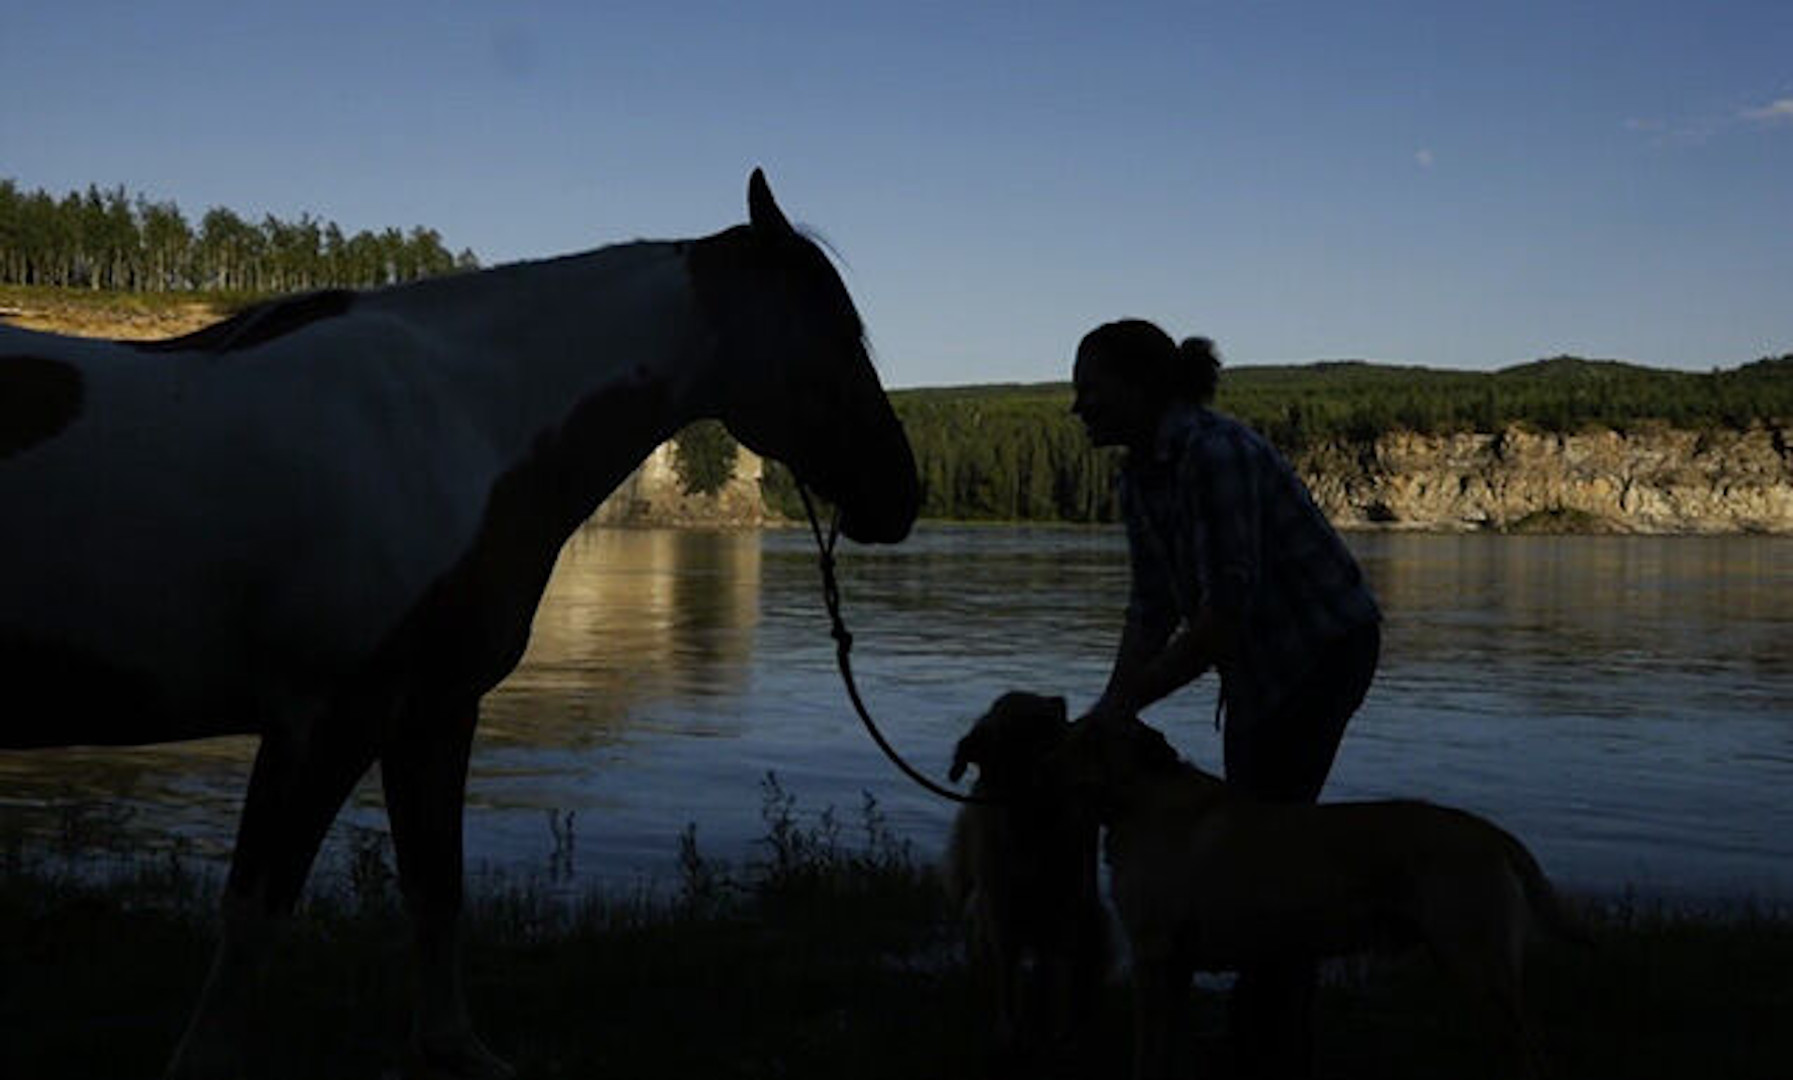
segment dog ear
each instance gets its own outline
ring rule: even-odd
[[[1060,724],[1065,724],[1069,722],[1067,700],[1061,696],[1055,696],[1047,699],[1055,719]]]
[[[949,780],[956,783],[961,780],[969,764],[981,761],[982,747],[981,729],[976,729],[959,740],[956,746],[953,762],[948,775]]]

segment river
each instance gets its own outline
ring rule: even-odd
[[[1769,538],[1554,537],[1361,533],[1348,536],[1387,613],[1382,671],[1343,746],[1325,798],[1420,797],[1484,812],[1525,839],[1551,874],[1570,889],[1699,903],[1793,902],[1793,540]],[[557,887],[668,885],[674,876],[678,833],[691,823],[705,855],[739,863],[759,854],[764,777],[774,773],[806,823],[833,806],[847,842],[855,841],[864,793],[923,859],[939,855],[951,809],[898,776],[859,729],[837,678],[808,534],[583,529],[563,552],[522,667],[488,698],[469,785],[468,852],[476,873],[551,880]],[[862,690],[893,741],[926,773],[944,775],[956,739],[991,698],[1012,687],[1067,695],[1074,710],[1089,703],[1104,681],[1126,586],[1125,546],[1117,529],[926,525],[899,548],[843,550],[842,583]],[[203,861],[227,854],[253,746],[243,739],[154,748],[0,753],[0,836],[77,862],[174,845]],[[1212,686],[1199,685],[1147,713],[1192,760],[1219,768]],[[384,827],[376,783],[367,781],[340,822],[324,857],[337,860],[353,836]]]

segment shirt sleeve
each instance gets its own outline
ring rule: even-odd
[[[1155,649],[1162,646],[1169,638],[1179,618],[1168,565],[1160,542],[1152,535],[1137,493],[1131,481],[1123,477],[1119,490],[1122,513],[1126,527],[1131,569],[1131,582],[1125,620],[1141,635],[1142,642]]]
[[[1182,459],[1182,489],[1193,502],[1191,520],[1202,533],[1199,549],[1203,556],[1197,569],[1203,597],[1219,614],[1237,620],[1249,612],[1260,578],[1262,502],[1259,462],[1250,441],[1241,429],[1224,428],[1194,443]]]

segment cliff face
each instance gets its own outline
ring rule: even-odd
[[[1446,530],[1494,529],[1676,533],[1757,532],[1793,535],[1793,431],[1778,427],[1704,433],[1666,428],[1622,434],[1610,431],[1566,435],[1534,434],[1513,427],[1499,433],[1440,436],[1390,433],[1364,444],[1327,444],[1294,456],[1320,507],[1340,526]]]
[[[1622,434],[1608,431],[1563,435],[1531,433],[1515,427],[1496,434],[1429,436],[1395,431],[1367,443],[1328,443],[1293,456],[1322,510],[1340,527],[1452,531],[1490,530],[1661,533],[1765,533],[1793,535],[1793,430],[1779,428],[1705,433],[1665,428]],[[752,528],[770,520],[759,488],[764,462],[744,448],[738,449],[735,476],[714,495],[686,495],[676,468],[673,444],[660,446],[602,506],[593,520],[604,525]]]
[[[592,519],[596,524],[619,526],[749,528],[767,524],[768,516],[760,489],[763,461],[744,447],[737,447],[733,477],[712,494],[686,494],[677,470],[675,444],[670,441],[659,446],[600,507]]]

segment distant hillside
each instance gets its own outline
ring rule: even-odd
[[[1593,426],[1622,430],[1638,423],[1662,422],[1678,427],[1739,429],[1753,424],[1793,420],[1793,354],[1700,373],[1654,368],[1618,361],[1558,356],[1485,372],[1374,364],[1355,360],[1228,368],[1223,373],[1216,407],[1253,424],[1288,449],[1315,440],[1371,437],[1394,430],[1431,434],[1498,431],[1512,423],[1542,431],[1567,432]],[[1072,390],[1068,381],[1027,385],[995,385],[897,391],[892,399],[925,411],[941,408],[1068,408]]]
[[[1487,373],[1343,361],[1225,369],[1216,406],[1264,432],[1303,469],[1333,515],[1353,524],[1448,528],[1479,527],[1643,528],[1668,531],[1780,530],[1780,491],[1793,501],[1793,460],[1784,431],[1793,420],[1793,355],[1707,372],[1674,371],[1608,360],[1556,356]],[[891,395],[917,452],[926,517],[950,519],[1111,521],[1116,514],[1113,479],[1119,456],[1091,449],[1070,409],[1071,386],[1059,382],[904,390]],[[1551,453],[1600,458],[1614,475],[1587,479],[1588,491],[1543,479]],[[1456,462],[1455,471],[1417,480],[1424,506],[1387,487],[1393,471],[1423,470],[1429,453]],[[1733,477],[1717,458],[1695,467],[1689,454],[1712,455],[1725,445],[1754,463],[1750,477]],[[774,507],[794,510],[781,469],[767,469]],[[1521,446],[1532,463],[1523,481],[1500,472]],[[1597,436],[1625,444],[1584,453],[1582,443]],[[1656,445],[1667,432],[1690,433],[1684,440]],[[1442,499],[1438,491],[1454,484],[1462,499]],[[1725,487],[1768,494],[1727,496]]]

